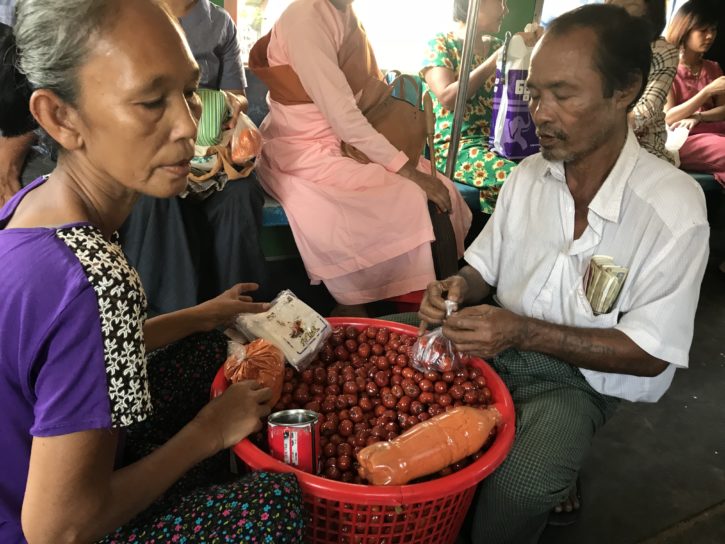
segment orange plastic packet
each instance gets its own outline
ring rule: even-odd
[[[491,432],[501,419],[500,413],[494,408],[479,409],[465,406],[461,406],[440,414],[424,422],[418,424],[391,441],[378,442],[362,449],[357,455],[359,475],[374,485],[403,485],[414,479],[434,473],[475,453],[484,445]]]
[[[257,158],[261,153],[263,140],[260,131],[247,115],[240,113],[231,140],[231,154],[232,162],[239,165],[246,163]]]
[[[273,395],[271,405],[277,404],[281,396],[284,378],[284,356],[278,348],[264,339],[257,339],[246,345],[231,340],[228,344],[228,356],[224,364],[224,373],[226,378],[233,383],[249,379],[255,380],[263,386],[271,388]]]

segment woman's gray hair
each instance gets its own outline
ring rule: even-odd
[[[19,55],[19,70],[24,73],[34,89],[48,89],[53,91],[62,99],[70,103],[75,103],[78,93],[77,77],[79,69],[83,64],[89,52],[91,44],[108,19],[110,8],[118,0],[19,0],[16,8],[17,18],[14,28],[14,32]]]

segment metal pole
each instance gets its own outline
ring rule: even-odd
[[[467,93],[473,54],[474,39],[476,32],[476,23],[480,0],[470,0],[468,8],[466,34],[463,45],[463,48],[459,70],[458,89],[454,109],[454,118],[451,132],[451,136],[447,159],[446,170],[446,176],[452,180],[458,151],[462,123],[467,101]]]

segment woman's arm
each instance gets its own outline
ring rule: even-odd
[[[127,522],[148,506],[195,464],[219,451],[236,443],[261,427],[260,419],[270,412],[271,389],[261,388],[256,382],[246,381],[233,385],[221,396],[211,402],[188,424],[165,444],[141,460],[116,471],[113,467],[119,433],[109,430],[92,430],[52,437],[37,437],[33,439],[28,478],[21,516],[23,531],[29,543],[93,542]]]
[[[437,66],[423,69],[425,80],[431,90],[443,107],[451,111],[453,111],[459,86],[458,77],[450,68]],[[496,64],[501,48],[495,51],[481,64],[471,71],[467,91],[466,101],[472,98],[475,94],[491,76],[495,72]]]
[[[234,286],[215,298],[193,307],[161,315],[147,320],[144,325],[144,338],[147,352],[170,344],[195,333],[210,331],[221,326],[229,325],[239,313],[257,313],[265,311],[270,307],[269,303],[255,303],[250,296],[243,294],[257,290],[258,285],[253,283],[242,283]]]
[[[675,104],[673,91],[670,91],[671,99],[668,95],[668,101],[665,108],[666,114],[666,122],[669,126],[683,119],[690,118],[707,103],[710,99],[715,98],[718,105],[722,95],[725,94],[725,76],[720,76],[707,85],[694,96],[688,100],[680,104]]]
[[[637,131],[661,121],[661,112],[665,109],[666,101],[676,73],[678,61],[678,53],[676,49],[668,44],[662,44],[658,42],[655,47],[650,74],[643,94],[636,104],[632,111],[633,129]]]

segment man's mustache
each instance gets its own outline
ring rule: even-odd
[[[540,138],[545,137],[554,138],[562,140],[566,140],[567,136],[564,132],[555,129],[551,127],[543,126],[536,129],[536,135]]]

